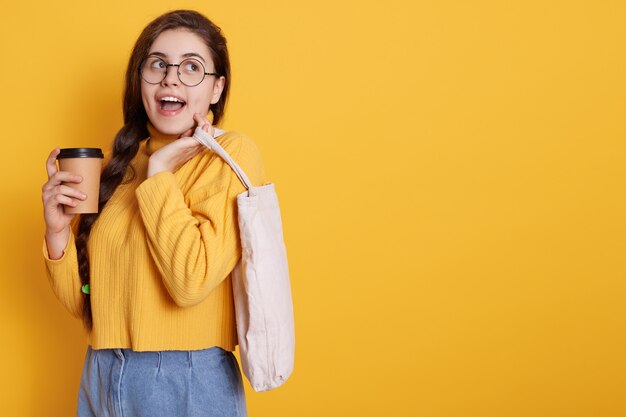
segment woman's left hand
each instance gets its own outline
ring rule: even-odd
[[[148,167],[147,178],[159,173],[165,171],[174,172],[186,162],[201,152],[205,147],[192,137],[195,128],[192,128],[180,135],[178,139],[154,152],[150,157]],[[209,122],[197,113],[193,115],[196,124],[209,134],[214,135],[214,129]]]

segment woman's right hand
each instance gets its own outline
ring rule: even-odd
[[[42,186],[42,197],[44,209],[44,218],[46,226],[46,239],[50,256],[56,258],[61,256],[54,256],[53,253],[57,255],[61,254],[66,245],[70,230],[70,224],[75,214],[66,213],[64,207],[66,205],[73,207],[77,205],[77,200],[86,200],[86,195],[75,189],[63,184],[64,183],[80,183],[83,177],[67,172],[57,170],[56,158],[60,151],[60,148],[55,148],[50,154],[46,162],[46,166],[48,177],[48,181]]]

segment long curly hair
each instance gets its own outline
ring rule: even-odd
[[[149,134],[147,129],[148,117],[142,102],[140,67],[157,37],[166,30],[185,29],[199,36],[208,45],[217,75],[226,77],[220,100],[208,107],[213,116],[213,124],[218,124],[222,119],[227,101],[230,83],[230,63],[225,37],[221,34],[221,29],[200,13],[190,10],[177,10],[161,15],[146,26],[135,43],[127,67],[123,100],[123,115],[124,125],[115,136],[112,148],[112,155],[101,176],[98,214],[82,214],[79,220],[76,237],[76,244],[80,279],[83,285],[90,283],[90,268],[88,252],[88,240],[93,225],[116,189],[126,177],[126,182],[132,181],[135,175],[131,162],[138,152],[141,141],[147,138]],[[93,325],[90,295],[83,294],[82,319],[87,330],[91,331]]]

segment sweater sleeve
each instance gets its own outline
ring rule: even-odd
[[[198,304],[231,273],[241,254],[241,249],[238,231],[236,198],[245,188],[230,167],[220,158],[215,156],[211,164],[218,164],[219,170],[208,169],[200,174],[193,186],[193,195],[184,195],[174,173],[161,172],[145,180],[136,190],[138,205],[147,233],[149,249],[169,294],[178,306],[186,307]],[[256,145],[245,137],[239,136],[224,148],[249,176],[253,184],[260,185],[264,182],[263,165]],[[211,157],[212,153],[206,150],[201,158]],[[219,173],[220,179],[215,180],[215,172]]]
[[[70,231],[70,234],[67,245],[61,258],[54,260],[50,259],[46,244],[45,237],[43,243],[43,253],[48,279],[56,296],[73,316],[80,318],[82,314],[82,302],[81,283],[78,271],[77,253],[75,243],[74,233]]]

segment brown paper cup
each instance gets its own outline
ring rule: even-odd
[[[78,201],[77,207],[65,206],[65,213],[98,213],[100,177],[102,166],[103,154],[101,149],[97,148],[66,148],[61,150],[57,158],[60,170],[79,175],[84,179],[79,183],[63,183],[88,195],[85,201]]]

